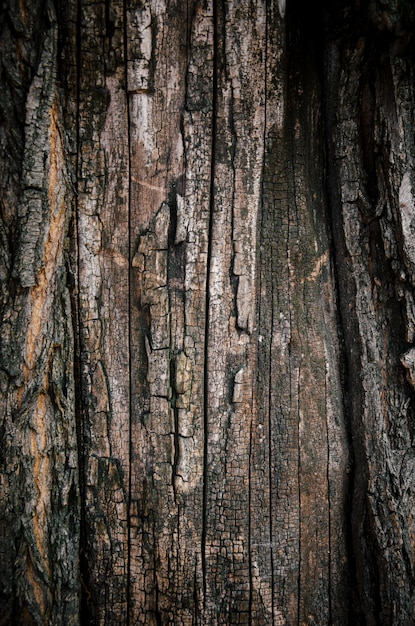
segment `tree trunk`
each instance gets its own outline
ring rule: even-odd
[[[415,326],[415,206],[414,11],[409,0],[342,1],[309,3],[298,0],[185,1],[80,0],[7,0],[0,10],[0,144],[4,158],[0,165],[1,392],[0,624],[69,625],[325,625],[415,625],[415,452],[414,448]]]

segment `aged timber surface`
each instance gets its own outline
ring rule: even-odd
[[[146,0],[5,0],[0,7],[0,308],[0,624],[68,625],[317,625],[406,626],[414,623],[415,504],[413,403],[415,382],[415,270],[414,10],[408,0],[374,0],[369,3],[289,0]]]

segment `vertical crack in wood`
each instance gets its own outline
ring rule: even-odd
[[[252,554],[252,492],[251,494],[252,486],[252,445],[253,423],[253,417],[251,413],[249,443],[248,472],[248,541],[247,539],[248,547],[248,573],[249,593],[248,616],[248,620],[249,626],[253,625],[252,624],[253,592]],[[251,396],[251,402],[253,399],[251,394]]]
[[[126,104],[127,126],[127,140],[128,144],[127,148],[128,162],[127,168],[128,174],[128,219],[128,284],[127,288],[128,294],[128,371],[129,411],[129,457],[128,461],[129,469],[127,503],[127,576],[126,603],[127,609],[126,622],[126,626],[130,626],[131,586],[131,523],[132,507],[131,503],[132,495],[132,439],[133,387],[132,374],[133,368],[132,357],[132,301],[133,297],[132,290],[132,262],[134,254],[134,245],[132,229],[131,200],[131,183],[132,179],[131,162],[131,122],[130,99],[128,87],[128,52],[127,13],[127,0],[123,0],[123,39],[125,95]]]
[[[80,543],[79,547],[80,603],[80,623],[88,623],[93,619],[89,600],[90,596],[89,583],[89,570],[86,549],[87,544],[85,510],[86,494],[85,439],[85,411],[82,388],[82,355],[84,351],[81,318],[80,269],[81,264],[79,241],[79,187],[80,163],[80,128],[81,68],[82,57],[81,48],[81,22],[82,0],[76,0],[75,50],[76,60],[76,144],[75,181],[76,186],[74,216],[74,255],[76,278],[74,312],[76,317],[75,350],[74,364],[75,370],[75,404],[78,446],[78,464],[80,499]]]
[[[202,563],[203,589],[205,610],[207,599],[207,575],[206,552],[207,527],[208,473],[208,456],[209,418],[209,337],[210,315],[210,293],[212,250],[212,240],[215,199],[215,185],[216,165],[215,161],[216,149],[217,117],[218,95],[217,91],[218,83],[218,47],[219,43],[218,28],[218,4],[219,0],[212,0],[213,42],[213,50],[212,107],[210,188],[209,209],[208,244],[206,266],[205,330],[204,339],[204,381],[203,414],[204,442],[203,469],[203,490],[202,533],[201,537],[202,547],[201,553]]]
[[[290,337],[293,338],[293,328],[296,317],[293,307],[292,281],[295,279],[291,256],[291,226],[293,222],[298,228],[298,209],[296,195],[296,162],[294,148],[293,128],[296,121],[294,117],[295,98],[296,94],[290,92],[287,86],[287,98],[291,96],[294,101],[292,108],[287,108],[285,116],[285,147],[286,151],[284,167],[286,168],[288,194],[287,211],[286,257],[287,281],[286,289],[287,301],[287,310],[289,321]],[[297,583],[297,597],[296,608],[297,612],[296,623],[300,626],[301,600],[301,562],[302,558],[301,551],[301,446],[300,423],[300,400],[301,396],[300,377],[300,362],[298,368],[295,360],[297,356],[290,339],[288,344],[289,382],[289,415],[293,410],[293,402],[296,406],[296,426],[291,435],[296,438],[296,444],[297,461],[294,465],[297,473],[296,479],[297,489],[296,497],[298,533],[297,542],[298,546]],[[297,377],[297,383],[294,389],[293,375]],[[291,210],[291,199],[291,194],[294,211]]]
[[[332,606],[332,516],[333,512],[332,508],[331,489],[330,466],[331,468],[331,455],[329,433],[329,424],[328,403],[329,391],[327,381],[327,370],[324,377],[325,384],[325,403],[324,407],[325,413],[326,435],[327,459],[326,479],[327,483],[328,513],[328,579],[327,583],[328,595],[328,614],[329,624],[333,623],[332,613],[333,615]],[[327,369],[327,362],[326,364],[326,371]]]
[[[299,556],[298,561],[298,598],[299,602],[298,613],[298,626],[302,624],[305,617],[302,614],[301,605],[307,601],[307,593],[304,588],[304,581],[305,577],[303,571],[304,564],[309,556],[305,553],[308,538],[303,536],[303,523],[305,523],[306,514],[302,503],[302,499],[306,490],[303,483],[307,483],[308,475],[305,481],[304,476],[307,470],[303,468],[303,458],[306,454],[305,449],[305,443],[302,431],[305,427],[302,423],[306,416],[307,406],[302,407],[302,379],[301,381],[303,362],[303,346],[300,335],[299,340],[299,348],[300,352],[298,365],[297,396],[298,407],[297,410],[297,418],[298,456],[298,552]],[[307,375],[311,374],[307,370],[307,364],[303,365]],[[316,550],[316,546],[312,546],[310,550]]]
[[[262,328],[260,312],[261,308],[258,303],[258,321],[260,333],[268,331],[269,337],[268,370],[267,374],[268,398],[268,409],[264,421],[267,425],[268,431],[268,470],[267,474],[268,482],[268,521],[271,587],[271,600],[270,604],[271,614],[271,622],[270,626],[274,626],[275,620],[275,597],[276,593],[275,584],[274,554],[273,543],[274,536],[273,517],[273,466],[272,433],[273,429],[272,418],[272,348],[274,328],[274,282],[271,277],[270,309],[271,313],[270,328]],[[266,261],[262,241],[265,229],[265,200],[267,193],[265,179],[268,166],[267,161],[268,106],[269,90],[268,74],[270,61],[269,56],[270,17],[271,11],[270,0],[265,1],[265,36],[264,71],[264,122],[262,139],[263,143],[263,153],[260,210],[260,222],[259,227],[260,239],[259,264],[261,269],[258,273],[259,277],[259,286],[258,293],[262,296],[266,289],[263,285],[263,268]],[[258,371],[260,371],[260,364],[258,360]],[[251,564],[251,581],[253,573]],[[263,335],[258,338],[263,341]]]
[[[324,190],[327,207],[327,217],[326,221],[332,264],[334,296],[337,307],[335,313],[337,331],[339,335],[339,380],[342,392],[339,398],[345,419],[344,428],[348,445],[347,454],[351,456],[345,469],[348,474],[348,491],[344,496],[344,503],[350,505],[350,501],[353,490],[355,467],[350,418],[351,407],[350,392],[350,379],[346,370],[348,366],[345,343],[345,337],[343,301],[344,296],[341,292],[341,287],[345,288],[346,284],[345,269],[340,262],[345,253],[340,234],[342,229],[340,211],[340,202],[335,178],[334,131],[336,120],[336,110],[338,106],[337,92],[340,72],[340,52],[337,42],[325,43],[323,66],[322,97],[322,121],[324,129],[324,165],[325,173]],[[330,514],[330,557],[329,561],[330,591],[329,599],[330,605],[330,616],[333,616],[336,606],[332,599],[334,593],[333,582],[334,546],[331,541],[331,537],[333,522],[330,482],[330,454],[327,467],[328,475]],[[347,515],[345,525],[345,544],[344,548],[351,565],[348,571],[351,578],[351,585],[355,586],[353,560],[353,545],[350,515]],[[354,615],[350,601],[347,608],[353,621]],[[329,431],[327,437],[329,442]]]
[[[273,428],[272,419],[272,408],[273,404],[272,399],[273,380],[272,365],[272,348],[274,329],[274,285],[272,280],[271,285],[271,317],[269,347],[268,382],[268,457],[268,464],[269,500],[269,529],[270,551],[271,581],[271,594],[272,626],[274,626],[275,604],[275,580],[274,559],[273,540],[274,536],[273,515],[273,491],[274,487],[273,474],[273,464],[272,435]]]
[[[173,451],[172,474],[172,483],[174,502],[177,506],[178,503],[177,496],[177,476],[179,464],[180,451],[179,444],[179,411],[177,405],[177,387],[176,368],[177,366],[175,356],[170,355],[170,369],[169,373],[170,377],[171,393],[170,403],[173,414]],[[172,342],[171,325],[170,326],[170,346],[172,346]],[[169,301],[170,299],[170,290],[169,292]],[[180,514],[178,511],[178,519]]]

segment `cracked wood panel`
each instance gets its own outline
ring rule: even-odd
[[[79,58],[77,209],[79,333],[81,368],[81,427],[82,449],[81,454],[83,507],[82,572],[85,589],[86,614],[97,624],[124,624],[128,611],[129,520],[128,515],[130,471],[129,292],[129,184],[128,111],[125,86],[124,29],[124,10],[122,2],[81,2],[79,6],[78,47]]]
[[[251,519],[258,511],[256,495],[251,493],[252,436],[258,430],[255,385],[257,366],[256,287],[256,241],[258,213],[260,209],[262,167],[264,151],[265,82],[264,75],[266,51],[266,2],[217,3],[214,15],[214,111],[209,255],[208,262],[205,363],[205,434],[206,440],[204,516],[205,612],[206,624],[248,623],[254,610],[256,623],[270,623],[270,596],[265,589],[262,597],[253,603],[253,593],[261,594],[258,576],[253,587],[251,567]],[[260,573],[265,579],[270,574],[269,570]],[[263,520],[252,520],[254,527]]]
[[[197,614],[205,623],[245,622],[254,616],[258,623],[330,619],[347,611],[340,595],[347,567],[343,520],[347,455],[340,396],[334,295],[319,172],[322,148],[317,139],[320,119],[311,117],[320,94],[316,93],[308,109],[284,113],[284,24],[280,14],[261,4],[197,6],[194,13],[183,15],[158,3],[126,11],[132,28],[141,27],[134,50],[140,59],[128,58],[131,169],[132,343],[133,370],[142,374],[133,380],[131,581],[134,619],[191,623]],[[256,253],[257,219],[264,257],[258,262],[262,281],[261,302],[256,310]],[[171,52],[181,47],[172,23],[172,15],[181,23],[181,40],[188,42],[187,58]],[[262,383],[259,413],[255,396],[257,378]],[[287,95],[299,103],[301,83]],[[262,342],[271,344],[273,352],[263,353]],[[252,76],[253,59],[261,69]],[[316,164],[306,154],[311,145]],[[266,148],[266,170],[261,173]]]
[[[412,479],[414,468],[412,392],[408,382],[413,385],[411,352],[414,338],[413,291],[413,176],[414,150],[413,127],[413,51],[408,45],[408,27],[414,26],[407,5],[403,3],[385,9],[381,15],[374,6],[370,18],[373,22],[372,30],[364,37],[350,30],[339,43],[332,46],[329,52],[329,92],[332,103],[343,102],[348,104],[335,112],[335,108],[328,113],[333,135],[330,153],[333,165],[330,175],[339,192],[332,195],[337,245],[344,255],[339,269],[343,286],[340,299],[350,377],[350,408],[356,471],[353,504],[353,543],[359,604],[366,623],[406,624],[414,621],[413,571],[414,563],[414,489]]]
[[[212,8],[210,4],[152,2],[145,6],[127,6],[128,33],[140,24],[143,32],[137,36],[139,63],[129,58],[128,88],[130,113],[132,298],[131,305],[132,370],[142,374],[132,378],[131,568],[132,618],[136,623],[173,623],[192,624],[202,610],[203,453],[204,449],[203,397],[206,279],[208,248],[212,118]]]
[[[346,498],[345,468],[347,464],[347,443],[340,397],[339,357],[334,289],[321,175],[323,155],[322,151],[319,83],[315,60],[296,30],[296,15],[288,10],[285,18],[290,20],[290,47],[288,51],[283,31],[278,31],[279,15],[272,16],[268,26],[266,119],[262,209],[259,224],[259,266],[260,296],[258,314],[259,336],[259,412],[269,447],[263,456],[268,462],[270,544],[261,549],[269,550],[273,623],[336,623],[347,618],[347,599],[343,600],[347,577],[345,526],[342,516]]]
[[[66,264],[67,260],[66,240],[73,198],[70,182],[68,146],[62,111],[65,100],[57,82],[58,60],[58,22],[52,2],[3,8],[1,64],[2,68],[1,131],[2,152],[11,158],[3,160],[0,177],[2,250],[1,255],[1,406],[2,459],[1,464],[1,558],[0,623],[61,624],[77,624],[79,581],[77,565],[79,540],[79,511],[73,368],[73,338]]]

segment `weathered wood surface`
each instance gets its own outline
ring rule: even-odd
[[[53,3],[10,6],[1,17],[1,56],[2,78],[1,114],[1,316],[1,488],[0,623],[55,624],[79,624],[79,521],[80,509],[77,443],[74,404],[74,345],[70,298],[67,236],[73,201],[73,184],[69,163],[70,146],[64,129],[63,110],[71,93],[61,93],[57,81],[58,72],[59,27]]]
[[[333,213],[334,244],[338,255],[339,307],[344,338],[347,373],[345,402],[349,420],[354,459],[353,490],[351,513],[351,539],[355,568],[358,618],[368,624],[412,624],[415,620],[414,575],[415,553],[413,516],[415,500],[413,430],[413,366],[412,361],[414,334],[413,287],[413,174],[414,152],[413,124],[414,102],[414,47],[410,40],[415,14],[409,3],[402,2],[380,7],[375,4],[358,30],[352,26],[357,15],[341,15],[333,18],[333,25],[344,24],[346,28],[340,40],[330,42],[327,51],[327,101],[330,202]]]
[[[7,2],[0,11],[1,44],[0,139],[3,157],[0,166],[1,393],[0,624],[249,624],[406,625],[414,623],[414,514],[413,389],[415,384],[414,243],[414,85],[413,10],[408,2],[337,3],[269,2],[71,0],[65,1]]]

